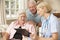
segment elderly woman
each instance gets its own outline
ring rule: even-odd
[[[16,39],[14,36],[15,36],[15,34],[17,31],[15,29],[18,29],[20,27],[21,29],[26,29],[30,33],[30,36],[32,38],[32,37],[35,34],[35,28],[34,28],[33,24],[30,24],[26,21],[26,15],[25,12],[22,12],[19,14],[18,20],[17,20],[11,23],[8,28],[7,27],[6,34],[4,35],[3,40],[22,40],[22,39]],[[18,32],[18,33],[21,33],[21,32]],[[24,34],[24,32],[22,34]],[[19,37],[18,35],[17,37]],[[20,38],[22,38],[21,36]],[[21,35],[22,36],[22,35]]]
[[[37,7],[37,14],[38,12],[39,16],[43,16],[44,20],[42,20],[42,24],[41,28],[42,26],[41,31],[41,38],[40,36],[38,40],[58,40],[58,34],[56,26],[57,27],[58,26],[57,23],[58,25],[57,21],[57,17],[53,15],[52,11],[51,13],[52,9],[51,7],[48,3],[44,2],[42,2],[38,4]]]

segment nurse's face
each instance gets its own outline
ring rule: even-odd
[[[43,16],[44,16],[44,13],[46,13],[46,8],[44,7],[37,7],[37,11],[38,15]]]

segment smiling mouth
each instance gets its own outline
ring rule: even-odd
[[[25,19],[22,19],[22,21],[25,21]]]

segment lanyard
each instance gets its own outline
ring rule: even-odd
[[[42,24],[42,27],[41,32],[43,33],[41,33],[43,37],[44,37],[47,31],[49,26],[48,26],[51,14],[46,21]]]

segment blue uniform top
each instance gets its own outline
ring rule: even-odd
[[[48,38],[52,36],[52,32],[53,33],[57,32],[57,28],[58,24],[57,17],[55,17],[52,13],[48,18],[43,20],[42,22],[42,26],[41,31],[42,37],[44,37]]]

